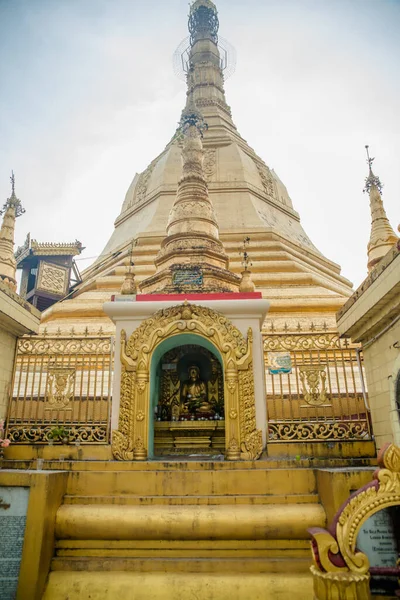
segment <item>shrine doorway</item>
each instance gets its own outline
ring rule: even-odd
[[[152,357],[150,372],[150,393],[151,403],[149,419],[149,444],[150,456],[156,458],[210,457],[222,455],[225,449],[225,427],[224,378],[222,361],[218,351],[208,340],[193,334],[182,334],[167,339],[158,346]]]

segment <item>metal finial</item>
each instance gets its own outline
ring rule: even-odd
[[[15,192],[15,176],[13,170],[10,178],[12,189],[11,196],[7,200],[3,206],[0,211],[0,217],[11,207],[13,207],[15,211],[15,219],[22,215],[25,211],[21,204],[20,200],[16,197]]]
[[[372,170],[372,166],[373,162],[375,159],[370,157],[369,152],[369,145],[365,145],[365,147],[367,155],[367,162],[369,166],[370,170]]]
[[[12,169],[12,174],[10,178],[12,189],[12,196],[16,195],[15,194],[15,176],[13,171]]]
[[[252,261],[251,263],[249,255],[248,250],[250,243],[250,236],[249,238],[248,236],[244,238],[243,243],[243,247],[241,251],[240,252],[240,256],[242,256],[242,267],[243,265],[245,271],[247,271],[249,267],[253,266],[252,265]]]
[[[365,186],[363,190],[364,193],[369,193],[372,187],[375,186],[378,190],[381,195],[383,186],[378,176],[377,178],[372,171],[372,165],[375,158],[370,156],[369,151],[369,145],[365,145],[367,156],[367,162],[369,166],[369,174],[365,181]]]
[[[216,44],[218,44],[218,36],[219,24],[217,8],[211,0],[196,0],[190,7],[188,26],[190,34],[190,43],[192,47],[199,39],[211,39]]]

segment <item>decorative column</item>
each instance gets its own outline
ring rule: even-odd
[[[368,245],[368,270],[371,271],[374,266],[388,253],[399,240],[391,226],[385,211],[381,195],[383,187],[379,177],[375,176],[372,170],[372,164],[375,158],[370,158],[368,150],[370,146],[366,145],[367,155],[367,160],[369,167],[369,174],[366,179],[364,192],[369,193],[371,214],[371,230],[370,239]]]
[[[15,179],[13,171],[10,180],[11,180],[12,188],[12,193],[10,198],[8,198],[1,211],[0,215],[4,215],[2,225],[0,231],[0,279],[15,292],[17,287],[16,276],[16,262],[13,249],[14,243],[15,222],[16,218],[23,214],[26,211],[22,207],[20,200],[15,196]]]

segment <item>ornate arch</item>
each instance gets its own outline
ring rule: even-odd
[[[378,459],[380,468],[375,474],[372,482],[364,486],[352,495],[346,503],[340,508],[328,530],[317,528],[312,528],[308,530],[312,538],[313,555],[315,564],[311,569],[314,577],[315,593],[316,600],[326,600],[333,597],[333,588],[339,590],[337,598],[351,598],[355,600],[363,600],[370,598],[368,581],[369,577],[369,561],[367,555],[357,550],[356,544],[359,531],[362,526],[372,515],[383,509],[400,505],[400,449],[392,444],[387,444],[381,449]],[[352,588],[352,595],[346,596],[346,588]]]
[[[150,398],[150,369],[153,352],[164,339],[181,334],[195,334],[209,340],[219,352],[223,360],[224,372],[226,455],[227,460],[255,460],[260,457],[262,450],[262,432],[256,429],[256,422],[252,352],[252,329],[248,330],[247,340],[231,321],[212,309],[186,303],[161,310],[145,321],[136,329],[128,339],[124,330],[121,333],[120,347],[121,363],[121,394],[118,430],[113,431],[112,448],[114,457],[119,460],[145,460],[148,455],[148,445]]]

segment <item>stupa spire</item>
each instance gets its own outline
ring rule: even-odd
[[[236,129],[231,119],[230,109],[226,102],[224,87],[224,70],[233,57],[228,57],[227,49],[222,50],[224,58],[221,60],[218,35],[219,27],[218,11],[214,3],[209,0],[196,0],[190,7],[188,26],[190,37],[189,47],[185,50],[181,57],[187,77],[187,106],[191,99],[207,118],[215,114],[216,109],[221,112],[224,120],[232,129]],[[213,128],[214,122],[210,121],[209,126]]]
[[[368,270],[370,271],[387,253],[397,242],[398,238],[390,224],[385,211],[381,196],[382,192],[382,184],[379,178],[372,172],[372,164],[375,159],[370,157],[369,152],[369,146],[366,144],[367,162],[369,166],[369,174],[365,181],[364,192],[369,193],[371,216],[371,230],[370,239],[368,245]]]
[[[203,166],[204,154],[202,138],[207,126],[201,113],[196,108],[193,101],[190,97],[188,104],[182,115],[179,128],[180,133],[183,138],[182,157],[182,175],[178,183],[177,193],[169,215],[165,237],[155,260],[156,274],[141,283],[142,292],[179,291],[182,287],[182,279],[177,272],[191,272],[188,285],[202,291],[237,291],[239,278],[228,270],[229,261],[219,237],[219,229],[213,206],[209,197]]]
[[[15,177],[13,171],[10,178],[11,184],[11,196],[7,200],[0,212],[0,215],[4,215],[0,231],[0,280],[7,284],[14,292],[17,286],[16,277],[16,262],[13,251],[14,243],[15,222],[16,218],[23,214],[25,211],[15,193]]]

